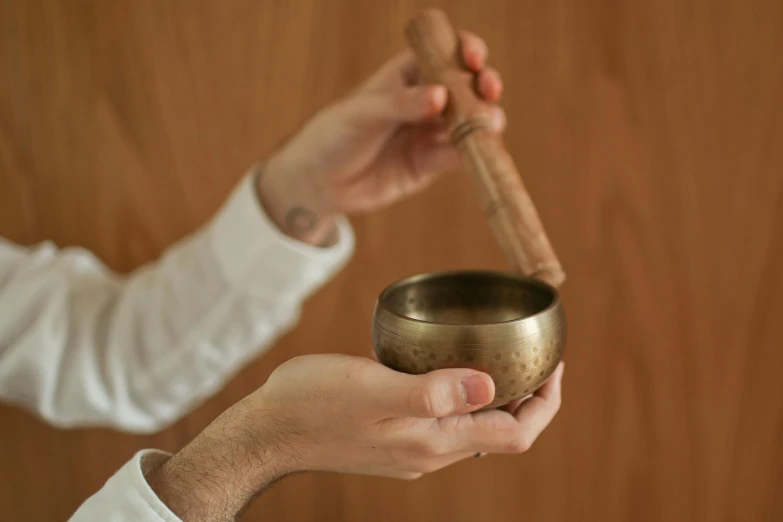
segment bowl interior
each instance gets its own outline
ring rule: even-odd
[[[454,272],[417,276],[400,282],[386,289],[380,297],[381,304],[392,313],[411,319],[430,323],[464,325],[494,324],[523,319],[541,312],[553,304],[556,298],[556,292],[546,284],[528,278],[497,272]]]

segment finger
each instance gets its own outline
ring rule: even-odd
[[[564,373],[565,362],[561,360],[556,369],[543,385],[533,392],[528,398],[522,399],[523,403],[534,398],[542,399],[548,401],[556,394],[558,399],[560,398],[562,378]]]
[[[498,105],[489,105],[485,110],[483,115],[489,123],[489,127],[493,132],[500,133],[505,132],[507,125],[506,111]],[[435,145],[445,144],[450,142],[449,128],[443,122],[441,118],[430,124],[429,127],[423,127],[420,129],[428,134],[428,143]]]
[[[525,398],[516,400],[502,407],[501,410],[513,415],[515,414],[517,410],[526,399]]]
[[[490,105],[485,110],[483,115],[489,123],[489,129],[494,132],[498,133],[502,133],[506,130],[507,124],[506,111],[498,105]],[[442,143],[450,142],[449,129],[447,128],[441,123],[439,127],[435,132],[437,135],[435,142]]]
[[[492,130],[498,133],[501,133],[505,131],[507,123],[506,113],[501,107],[497,106],[491,106],[489,113],[489,118],[491,129]]]
[[[556,370],[546,383],[518,408],[514,416],[523,427],[525,440],[529,447],[554,418],[561,405],[561,386],[565,363],[561,362]]]
[[[553,419],[559,408],[561,400],[560,392],[563,367],[562,362],[551,378],[530,398],[524,401],[514,415],[500,409],[479,412],[438,421],[442,432],[449,434],[449,440],[445,444],[450,451],[468,451],[492,453],[521,453],[529,450],[531,446]]]
[[[449,369],[437,370],[421,375],[410,375],[384,368],[384,371],[375,372],[365,385],[364,394],[374,397],[372,404],[380,418],[401,417],[429,418],[433,419],[462,414],[476,410],[492,401],[495,393],[494,382],[487,374],[468,369]]]
[[[520,399],[511,402],[501,408],[502,410],[507,412],[513,415],[517,412],[521,405],[532,397],[534,396],[535,391],[527,395]]]
[[[471,32],[467,31],[462,31],[459,33],[460,39],[463,63],[470,69],[477,72],[483,68],[488,56],[488,48],[485,42],[482,38]]]
[[[418,141],[413,144],[410,153],[411,168],[417,178],[431,177],[441,173],[457,169],[460,165],[460,157],[457,149],[450,143],[437,142],[434,137],[431,139]]]
[[[513,415],[500,409],[490,410],[439,419],[436,429],[440,437],[441,451],[450,453],[459,452],[469,452],[474,455],[479,452],[492,453],[512,453],[516,451],[521,435],[521,427]]]
[[[479,71],[477,82],[478,94],[487,100],[492,102],[496,102],[500,99],[503,89],[503,85],[501,77],[498,71],[493,68],[487,68]]]
[[[502,407],[503,411],[506,411],[514,416],[522,404],[539,393],[545,393],[545,389],[542,384],[541,390],[537,390],[530,394],[520,399],[514,401]],[[557,370],[549,378],[545,384],[551,381],[557,377]],[[561,363],[564,372],[564,362]]]
[[[441,128],[437,130],[433,129],[423,130],[418,139],[412,141],[412,146],[410,154],[411,168],[416,175],[417,179],[422,179],[459,168],[461,164],[458,150],[449,142],[446,130]],[[505,112],[500,106],[492,106],[489,110],[487,117],[492,131],[499,133],[504,132],[507,124]]]
[[[362,112],[364,118],[375,118],[380,121],[403,123],[418,123],[433,119],[439,115],[445,106],[447,99],[447,92],[444,86],[438,85],[423,85],[394,89],[365,96],[356,104],[356,110]]]
[[[370,85],[377,87],[383,86],[414,85],[418,83],[418,66],[415,55],[411,49],[405,49],[394,56],[386,62],[372,78]]]

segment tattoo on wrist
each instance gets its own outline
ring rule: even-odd
[[[310,210],[303,207],[294,207],[287,212],[285,218],[285,225],[288,230],[295,234],[306,234],[312,232],[318,224],[319,220],[318,216]]]

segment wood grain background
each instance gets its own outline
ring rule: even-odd
[[[152,1],[0,0],[0,235],[24,244],[48,239],[89,248],[120,272],[136,268],[209,218],[242,174],[319,107],[341,95],[404,45],[401,28],[410,16],[428,5],[444,6],[457,25],[480,33],[490,45],[490,62],[504,74],[509,122],[507,140],[570,278],[563,290],[571,327],[562,413],[527,455],[470,461],[412,483],[322,474],[297,476],[274,487],[247,513],[246,520],[424,521],[529,520],[538,522],[593,521],[783,521],[783,330],[773,324],[783,316],[783,7],[781,0],[720,1],[712,0],[590,0],[390,1],[330,0]],[[180,448],[222,410],[258,386],[278,363],[294,355],[315,352],[369,354],[372,305],[379,289],[396,278],[432,269],[505,266],[464,175],[455,171],[425,193],[378,214],[353,218],[359,246],[352,264],[307,304],[300,327],[198,410],[158,436],[136,437],[99,430],[58,431],[11,407],[0,408],[0,502],[3,520],[64,520],[140,447]]]

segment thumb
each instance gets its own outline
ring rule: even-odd
[[[439,115],[446,105],[448,93],[443,85],[419,85],[398,90],[382,92],[374,96],[370,103],[369,111],[382,120],[404,123],[420,123],[431,119]]]
[[[492,401],[495,393],[494,383],[489,375],[469,369],[442,369],[422,375],[411,375],[388,370],[387,378],[376,381],[383,389],[383,393],[378,395],[384,403],[382,407],[386,415],[400,417],[437,418],[467,413],[479,409]]]

